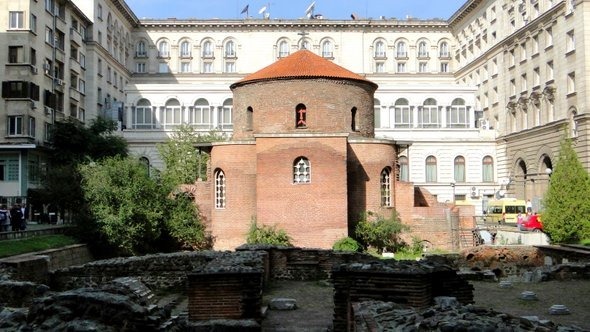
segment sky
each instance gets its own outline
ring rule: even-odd
[[[126,2],[139,19],[146,18],[154,18],[161,19],[170,18],[185,19],[189,18],[206,19],[246,19],[246,14],[240,12],[248,6],[248,17],[261,19],[265,13],[259,13],[264,6],[271,19],[292,19],[305,18],[307,9],[314,3],[314,14],[320,14],[326,19],[350,19],[353,13],[359,18],[369,18],[378,19],[382,16],[389,18],[404,19],[408,16],[419,19],[430,19],[435,18],[448,19],[468,0],[314,0],[276,0],[272,1],[264,0],[126,0]]]

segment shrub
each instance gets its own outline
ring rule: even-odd
[[[336,251],[355,252],[357,252],[361,250],[361,246],[357,241],[350,237],[345,237],[335,242],[332,248]]]
[[[401,240],[400,235],[402,232],[408,230],[408,226],[402,224],[396,211],[392,210],[392,215],[388,218],[369,212],[362,214],[361,219],[357,225],[355,231],[356,235],[365,248],[374,247],[380,255],[385,248],[390,252],[396,252],[406,244]]]
[[[259,226],[257,225],[256,221],[252,221],[247,236],[247,244],[261,244],[283,246],[287,246],[292,247],[291,239],[284,230],[280,229],[276,230],[276,226],[269,226],[265,225]]]

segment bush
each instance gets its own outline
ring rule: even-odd
[[[332,248],[336,251],[354,252],[358,252],[361,250],[361,246],[357,241],[350,237],[345,237],[335,242]]]
[[[260,244],[282,246],[294,246],[290,243],[291,239],[283,229],[276,230],[276,226],[271,226],[263,225],[259,227],[255,221],[253,221],[250,226],[247,236],[247,244]]]
[[[392,210],[392,215],[388,218],[369,212],[363,214],[355,230],[356,235],[365,248],[374,247],[380,255],[385,248],[390,252],[396,252],[406,244],[400,239],[400,234],[404,231],[409,230],[408,226],[402,224],[396,211]]]

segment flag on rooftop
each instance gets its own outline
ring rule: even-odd
[[[315,7],[315,1],[313,1],[308,7],[305,12],[305,13],[308,18],[311,18],[313,14]]]
[[[264,13],[267,9],[267,6],[263,6],[259,11],[258,13],[260,14]]]

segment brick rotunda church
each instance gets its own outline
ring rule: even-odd
[[[212,143],[208,180],[195,183],[196,200],[215,239],[215,249],[232,249],[245,243],[247,232],[253,219],[260,225],[270,225],[286,231],[296,247],[331,248],[335,241],[352,233],[361,213],[369,211],[389,216],[395,204],[395,182],[396,147],[394,141],[374,138],[374,93],[378,85],[307,50],[301,50],[232,84],[234,112],[234,131],[231,141]]]

